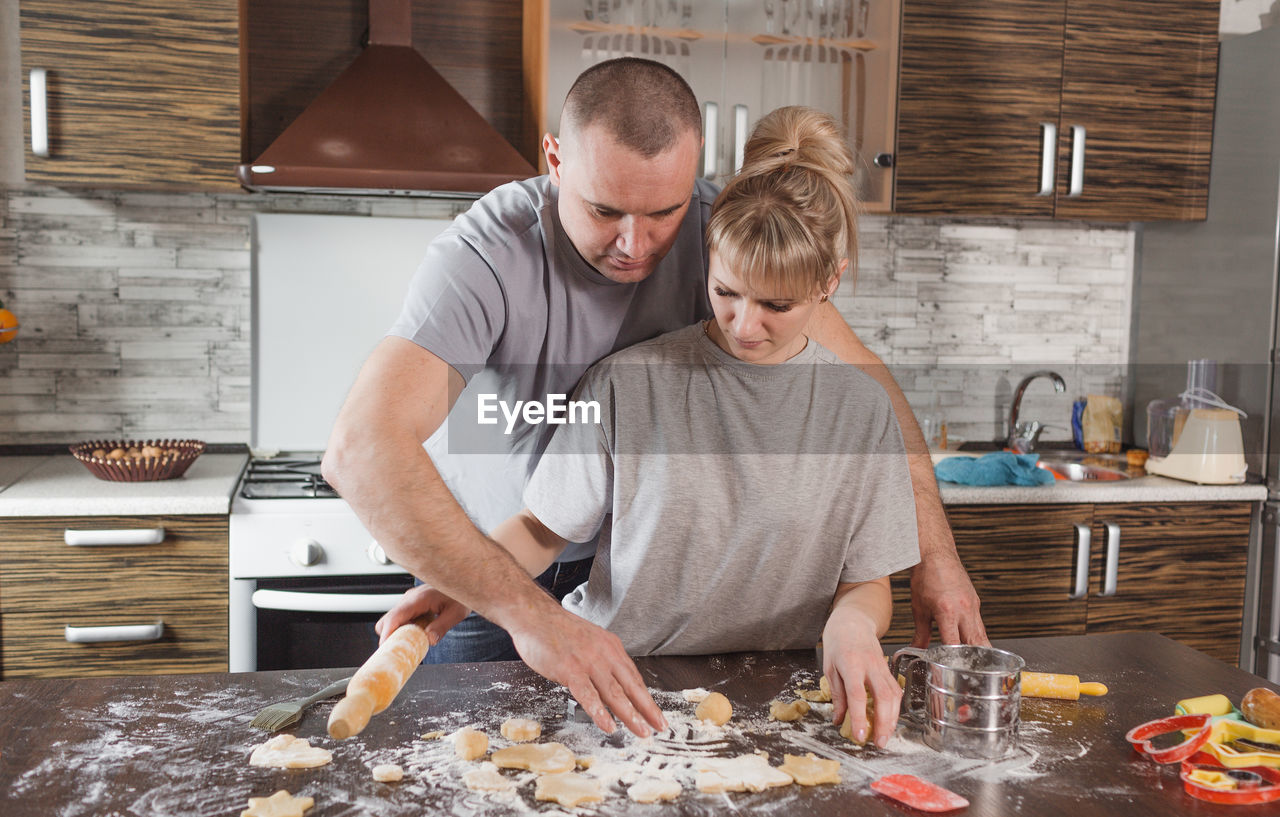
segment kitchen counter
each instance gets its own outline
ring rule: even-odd
[[[969,486],[943,482],[938,483],[943,505],[984,504],[1081,503],[1152,503],[1177,502],[1264,501],[1268,493],[1264,484],[1223,485],[1200,485],[1160,476],[1145,476],[1132,479],[1109,482],[1074,482],[1063,480],[1040,486]]]
[[[567,693],[516,662],[420,667],[393,705],[356,738],[333,742],[324,731],[331,704],[321,704],[289,731],[335,753],[333,763],[317,769],[284,771],[249,767],[248,754],[267,737],[247,724],[262,705],[305,695],[346,674],[342,669],[72,680],[19,680],[0,683],[0,810],[9,817],[52,814],[233,815],[246,807],[247,800],[283,789],[316,799],[306,817],[358,813],[372,817],[426,814],[534,814],[550,810],[532,800],[531,774],[505,773],[522,784],[512,799],[469,792],[457,777],[477,764],[454,759],[451,741],[426,738],[428,732],[474,726],[491,735],[491,749],[504,745],[497,728],[507,716],[541,719],[544,739],[561,741],[578,755],[595,755],[597,773],[624,773],[641,763],[670,769],[687,785],[679,800],[657,807],[631,804],[618,783],[606,786],[607,800],[586,813],[740,814],[901,815],[908,811],[870,792],[868,782],[888,773],[909,773],[945,786],[971,800],[966,815],[1075,815],[1079,817],[1236,814],[1235,810],[1198,801],[1183,793],[1176,766],[1159,766],[1132,751],[1123,737],[1132,726],[1170,714],[1181,698],[1221,692],[1236,702],[1253,686],[1275,686],[1151,632],[998,641],[1025,658],[1030,669],[1071,673],[1109,685],[1109,695],[1077,701],[1024,700],[1020,744],[1014,755],[999,761],[967,760],[937,753],[920,743],[916,727],[903,725],[886,750],[854,747],[813,714],[793,724],[766,721],[767,702],[817,680],[812,652],[764,653],[639,659],[639,668],[674,727],[672,733],[645,743],[628,736],[608,740],[593,726],[564,719]],[[841,761],[841,784],[806,789],[794,786],[752,794],[709,795],[695,791],[685,770],[700,757],[748,752],[765,749],[776,767],[783,753],[811,752]],[[722,691],[735,704],[735,718],[723,729],[696,726],[680,691],[694,686]],[[402,783],[375,783],[369,769],[380,763],[398,763],[406,772]]]
[[[183,476],[175,479],[147,482],[113,482],[96,479],[80,462],[70,455],[0,457],[0,517],[53,516],[172,515],[227,514],[235,487],[248,458],[246,453],[226,454],[203,453],[189,468]],[[5,474],[17,474],[6,482]]]

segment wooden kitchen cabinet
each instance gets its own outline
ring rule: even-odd
[[[946,508],[959,554],[979,595],[984,623],[991,638],[1154,630],[1233,665],[1239,658],[1252,505],[1247,502],[1184,503],[961,505]],[[896,645],[912,638],[909,573],[894,576],[895,619],[883,642]],[[1081,529],[1090,532],[1086,583],[1080,581]]]
[[[960,4],[939,0],[903,0],[894,208],[898,213],[1046,217],[1110,221],[1196,220],[1205,218],[1214,105],[1220,3],[1216,0],[1139,0],[1125,4],[1089,0],[981,0]]]
[[[227,671],[228,592],[228,516],[0,518],[0,680],[29,677],[68,677]],[[163,624],[163,633],[157,640],[69,643],[65,627],[145,627]],[[163,540],[153,544],[72,546],[66,543],[66,531],[125,531],[135,534],[163,528]]]
[[[19,0],[26,129],[26,180],[54,185],[226,190],[239,189],[234,170],[240,155],[240,88],[238,20],[239,0],[137,0],[125,3],[108,0]],[[46,71],[48,156],[32,153],[31,70]]]

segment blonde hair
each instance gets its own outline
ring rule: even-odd
[[[850,281],[856,278],[857,230],[857,200],[850,177],[854,170],[853,156],[832,116],[802,105],[777,108],[759,121],[745,147],[744,165],[717,196],[707,230],[708,247],[749,288],[779,289],[794,297],[809,297],[824,290],[844,259],[848,259]]]

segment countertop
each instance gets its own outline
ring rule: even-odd
[[[1074,482],[1063,480],[1040,486],[968,486],[944,482],[938,484],[943,505],[986,504],[1079,503],[1142,503],[1173,502],[1264,501],[1268,495],[1264,484],[1220,485],[1202,485],[1160,476],[1145,476],[1132,479],[1112,482]]]
[[[1132,726],[1171,714],[1178,699],[1221,692],[1237,703],[1249,688],[1273,685],[1152,632],[1007,640],[996,644],[1024,656],[1030,669],[1071,673],[1109,685],[1109,695],[1077,701],[1023,700],[1019,749],[1000,761],[967,760],[934,752],[904,720],[886,750],[854,747],[814,713],[793,724],[766,720],[768,701],[818,680],[812,651],[639,659],[638,667],[674,729],[645,743],[627,735],[609,740],[593,726],[564,719],[567,693],[517,662],[421,666],[396,701],[355,738],[334,742],[324,730],[331,703],[321,703],[288,731],[334,752],[332,764],[309,770],[273,770],[248,766],[248,753],[268,736],[248,725],[255,712],[268,703],[300,697],[346,675],[338,669],[70,680],[23,680],[0,682],[0,810],[8,817],[44,815],[235,815],[249,799],[282,790],[316,799],[307,817],[358,813],[372,817],[565,813],[533,800],[532,774],[504,772],[520,786],[510,799],[467,791],[458,777],[478,764],[455,759],[451,741],[425,737],[471,725],[491,735],[490,749],[506,746],[497,729],[507,716],[531,717],[543,722],[543,740],[558,740],[579,756],[593,756],[595,773],[614,778],[640,768],[665,769],[686,787],[677,802],[641,807],[627,800],[621,783],[606,783],[606,801],[583,809],[585,814],[847,814],[901,816],[909,811],[870,792],[868,783],[884,774],[907,773],[949,788],[972,803],[961,815],[1071,815],[1075,817],[1258,814],[1202,802],[1183,793],[1176,766],[1160,766],[1132,751],[1123,736]],[[810,752],[840,761],[840,784],[722,795],[700,794],[691,783],[700,757],[733,755],[764,749],[775,767],[785,754]],[[735,706],[734,718],[723,729],[699,726],[680,690],[697,687],[721,691]],[[373,781],[371,766],[395,762],[405,770],[405,780],[391,785]]]
[[[70,455],[0,457],[0,517],[53,516],[178,515],[227,514],[235,487],[247,460],[247,454],[225,454],[203,453],[189,468],[183,476],[175,479],[147,482],[113,482],[96,479],[80,462]]]

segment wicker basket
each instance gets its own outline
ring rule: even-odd
[[[125,440],[99,440],[83,442],[69,446],[72,455],[86,466],[95,477],[103,480],[125,482],[155,481],[180,477],[206,448],[205,443],[197,440],[166,440],[131,441]],[[163,452],[160,456],[138,457],[126,456],[116,459],[105,456],[93,456],[95,451],[110,453],[117,449],[127,451],[132,448],[141,451],[145,447],[160,448]]]

